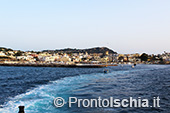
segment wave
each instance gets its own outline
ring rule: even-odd
[[[74,95],[81,97],[86,96],[88,99],[88,96],[93,97],[91,96],[101,95],[103,90],[107,89],[107,91],[108,91],[114,87],[117,87],[116,83],[114,83],[115,80],[116,82],[118,78],[125,79],[129,79],[131,75],[132,76],[136,74],[134,73],[137,71],[141,72],[145,70],[150,70],[152,69],[148,69],[144,68],[146,69],[135,69],[129,70],[111,71],[113,72],[107,74],[99,73],[87,74],[83,74],[79,76],[67,77],[54,81],[50,81],[49,83],[45,85],[41,85],[37,87],[32,90],[26,92],[26,93],[18,95],[13,98],[10,98],[10,101],[3,105],[1,105],[0,112],[3,113],[17,113],[18,111],[18,106],[22,105],[25,106],[25,112],[28,113],[51,113],[64,111],[65,113],[68,108],[58,109],[53,105],[53,101],[56,97],[60,97],[67,98]],[[157,69],[157,66],[153,67]]]

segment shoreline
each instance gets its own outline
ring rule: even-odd
[[[0,66],[7,66],[22,67],[59,67],[74,68],[102,68],[110,66],[126,65],[133,65],[133,63],[131,64],[80,64],[82,63],[74,64],[66,64],[50,63],[0,63]],[[170,65],[170,64],[154,63],[148,64],[150,63],[139,63],[141,64],[156,65]]]
[[[0,63],[0,66],[14,66],[21,67],[19,66],[28,67],[64,67],[79,68],[101,68],[109,66],[119,66],[115,64],[110,65],[112,64],[106,65],[108,64],[53,64],[55,63],[51,64],[53,63],[49,64],[43,64],[45,63],[40,64],[42,63],[37,64],[39,63],[33,64],[35,63],[30,64],[20,63],[14,64]]]

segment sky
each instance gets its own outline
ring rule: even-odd
[[[163,53],[163,51],[170,52],[170,44],[169,46],[170,38],[170,0],[0,0],[0,47],[6,47],[8,48],[24,50],[24,51],[31,50],[57,49],[68,48],[79,48],[81,49],[95,47],[108,47],[113,50],[119,53],[141,53],[145,52],[151,54]]]

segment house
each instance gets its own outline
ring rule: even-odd
[[[0,53],[0,57],[5,57],[7,55],[1,51]]]

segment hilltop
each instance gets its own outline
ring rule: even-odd
[[[75,49],[69,48],[63,49],[49,50],[43,50],[43,52],[56,53],[61,53],[59,52],[68,53],[87,53],[85,52],[90,53],[105,53],[107,51],[111,54],[116,54],[118,53],[106,47],[93,47],[95,48],[81,49]]]
[[[62,53],[60,52],[67,53],[86,53],[86,52],[90,54],[91,53],[106,53],[107,50],[110,54],[116,54],[118,53],[106,47],[93,47],[95,48],[81,49],[77,49],[67,48],[63,49],[49,50],[43,50],[38,52],[42,52],[55,53]],[[0,51],[12,51],[14,50],[10,48],[0,47]],[[19,51],[21,50],[16,50]]]
[[[0,51],[14,51],[10,48],[0,47]]]

